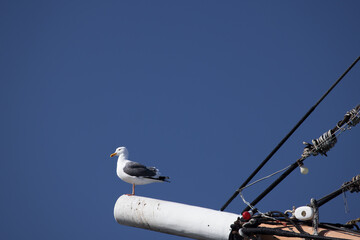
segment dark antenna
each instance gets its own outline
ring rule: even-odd
[[[297,129],[306,119],[315,109],[322,101],[333,89],[343,78],[353,67],[360,59],[360,55],[348,68],[339,78],[327,91],[318,101],[315,105],[310,108],[309,110],[293,128],[280,142],[272,151],[263,161],[246,180],[235,192],[226,203],[222,206],[221,211],[224,211],[227,206],[232,202],[239,193],[239,190],[246,186],[252,179],[261,169],[270,159],[280,148],[287,140]]]

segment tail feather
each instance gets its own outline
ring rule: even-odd
[[[167,176],[159,176],[157,177],[146,177],[144,178],[148,178],[161,181],[166,182],[170,182],[168,179],[170,178]]]
[[[171,179],[167,176],[159,176],[159,178],[158,179],[162,181],[169,182],[171,182],[167,179]]]

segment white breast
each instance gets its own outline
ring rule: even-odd
[[[118,177],[124,181],[132,184],[133,182],[131,180],[133,177],[127,174],[123,171],[123,169],[126,163],[130,161],[126,160],[123,160],[119,159],[117,165],[117,173]]]

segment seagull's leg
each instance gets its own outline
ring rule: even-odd
[[[127,196],[131,196],[135,195],[135,184],[132,184],[132,194],[126,194]]]

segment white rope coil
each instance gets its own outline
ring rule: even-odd
[[[333,135],[331,130],[330,130],[326,132],[321,136],[317,139],[313,140],[312,141],[314,148],[311,153],[315,156],[319,154],[319,153],[322,155],[326,155],[326,151],[327,152],[336,144],[337,140],[336,136],[334,134]]]
[[[359,110],[359,106],[355,108],[346,113],[346,115],[350,115],[349,126],[352,127],[356,125],[360,122]]]
[[[312,140],[312,144],[304,142],[302,143],[306,145],[302,154],[302,160],[303,160],[311,155],[316,156],[319,154],[327,156],[326,154],[337,142],[337,137],[344,131],[356,125],[360,122],[360,118],[359,114],[360,110],[360,105],[359,105],[352,109],[345,114],[344,119],[337,124],[335,128],[326,132],[317,139]]]

